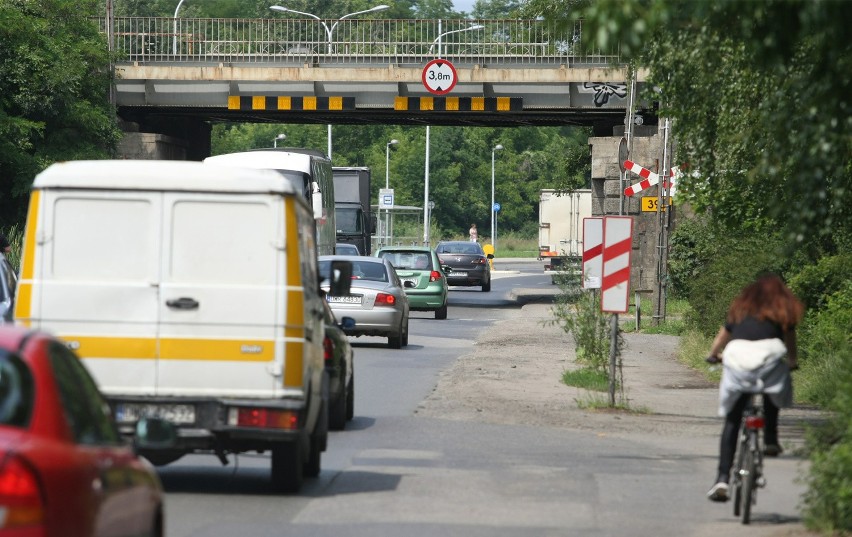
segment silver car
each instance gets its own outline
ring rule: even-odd
[[[410,306],[402,284],[390,262],[383,258],[333,255],[335,256],[319,256],[319,268],[324,290],[328,285],[331,261],[337,259],[350,262],[352,266],[351,290],[349,295],[326,297],[331,308],[337,318],[350,317],[355,321],[354,327],[345,329],[345,334],[353,336],[371,336],[388,337],[388,347],[398,349],[408,344]]]

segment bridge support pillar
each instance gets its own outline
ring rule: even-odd
[[[653,186],[630,197],[621,198],[626,187],[639,182],[641,178],[631,173],[627,174],[626,179],[622,185],[620,167],[618,161],[618,148],[625,128],[616,126],[612,136],[593,137],[588,140],[592,151],[592,215],[597,216],[619,215],[620,211],[634,218],[630,289],[638,291],[652,290],[653,294],[644,294],[646,298],[650,296],[652,305],[656,303],[657,283],[657,267],[660,253],[658,245],[659,233],[659,221],[657,212],[642,211],[642,197],[652,197],[656,199],[658,195],[658,186]],[[662,172],[663,138],[655,126],[637,126],[634,132],[633,147],[629,156],[632,161],[657,173]],[[674,211],[670,224],[672,230],[676,222]]]
[[[170,118],[166,121],[140,122],[121,121],[121,126],[124,136],[119,144],[117,158],[151,160],[202,160],[210,155],[210,143],[211,127],[207,123],[189,118]]]

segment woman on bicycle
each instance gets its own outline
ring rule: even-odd
[[[779,408],[792,406],[792,388],[790,371],[797,368],[796,327],[802,319],[804,306],[777,275],[768,273],[743,289],[730,305],[725,322],[714,339],[707,361],[720,362],[720,352],[723,371],[720,386],[720,398],[719,415],[725,417],[720,444],[720,452],[716,482],[707,494],[710,500],[723,502],[728,500],[728,484],[737,442],[737,436],[745,407],[752,393],[763,393],[765,420],[765,456],[776,456],[782,452],[778,439],[778,420]]]

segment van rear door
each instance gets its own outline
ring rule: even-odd
[[[16,313],[24,320],[31,318],[40,320],[32,324],[34,328],[44,327],[63,339],[83,358],[105,393],[150,395],[155,382],[160,254],[161,194],[154,192],[47,189],[35,192],[28,224],[37,230],[31,268],[24,269],[29,282],[36,282],[29,303]]]
[[[158,395],[256,397],[268,397],[275,392],[275,379],[281,384],[281,364],[276,362],[276,333],[280,343],[283,333],[284,295],[279,290],[285,268],[280,253],[284,248],[282,197],[265,194],[233,194],[174,192],[164,194],[164,228],[159,310],[160,322],[160,353],[157,377]]]

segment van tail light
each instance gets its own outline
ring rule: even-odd
[[[390,294],[382,293],[378,293],[376,297],[375,304],[377,306],[394,306],[396,303],[396,297]]]
[[[763,416],[746,416],[746,429],[760,429],[764,428],[765,421]]]
[[[259,408],[247,407],[230,407],[228,414],[228,424],[231,426],[257,428],[294,430],[298,428],[299,416],[297,411],[280,409]]]
[[[329,336],[325,336],[323,343],[324,354],[324,358],[325,362],[331,361],[334,355],[335,345],[333,341]]]
[[[46,518],[45,507],[40,484],[34,469],[22,459],[13,455],[9,455],[0,468],[0,513],[5,510],[5,516],[0,516],[0,529],[9,528],[17,528],[42,525]]]
[[[432,282],[439,281],[441,278],[441,273],[437,271],[431,271],[429,281]]]

